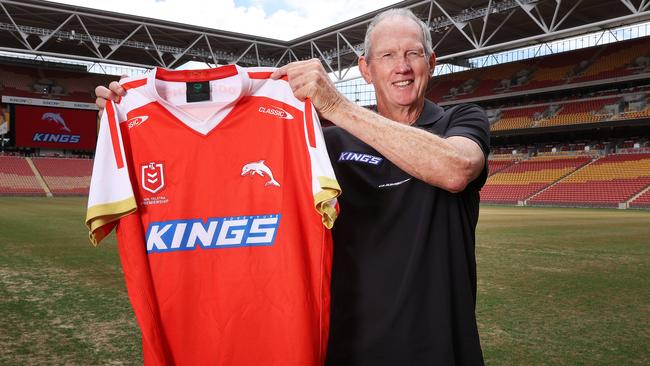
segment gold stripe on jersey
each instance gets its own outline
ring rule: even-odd
[[[322,217],[322,222],[325,227],[329,229],[332,228],[337,217],[337,212],[335,206],[329,202],[341,194],[341,188],[336,180],[328,177],[319,176],[318,179],[320,185],[323,190],[314,195],[315,207]]]
[[[106,237],[117,224],[117,221],[121,218],[135,211],[137,207],[134,197],[130,197],[120,201],[103,204],[99,204],[88,208],[85,223],[89,230],[89,238],[92,244],[96,246]]]

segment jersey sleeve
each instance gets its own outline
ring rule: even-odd
[[[120,218],[134,212],[137,208],[129,176],[127,162],[123,146],[116,107],[113,102],[108,102],[100,123],[100,128],[95,155],[85,223],[89,230],[89,237],[92,244],[97,245],[108,235],[117,224]]]
[[[323,225],[331,230],[338,214],[337,198],[341,193],[341,189],[335,176],[327,151],[320,123],[316,112],[308,98],[305,103],[305,125],[309,154],[311,163],[312,181],[312,189],[315,208],[321,214]]]

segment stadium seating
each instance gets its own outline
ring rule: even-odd
[[[0,156],[0,195],[46,195],[43,190],[25,158],[14,156]]]
[[[606,106],[619,102],[620,97],[609,97],[599,99],[587,99],[575,101],[561,105],[560,109],[555,115],[541,121],[536,126],[541,127],[554,126],[561,125],[565,125],[600,122],[611,119],[613,115],[602,109]]]
[[[51,158],[33,158],[34,165],[36,166],[49,188],[53,195],[57,196],[66,195],[88,195],[93,161],[89,159],[73,159]]]
[[[0,64],[0,90],[2,95],[36,98],[43,98],[93,103],[94,101],[93,92],[96,85],[106,85],[117,77],[113,76],[87,73],[81,73],[70,71],[52,70],[44,68],[36,68],[23,66]]]
[[[436,102],[495,96],[509,92],[525,91],[585,82],[617,78],[625,76],[650,72],[650,66],[645,65],[645,60],[650,57],[650,36],[636,39],[544,56],[536,59],[528,59],[450,74],[438,76],[433,80],[432,87],[427,97]],[[471,80],[471,88],[464,87]]]
[[[501,158],[492,156],[489,161],[488,168],[488,177],[514,164],[515,162],[511,155],[506,158]]]
[[[565,178],[529,201],[533,205],[566,205],[606,207],[617,207],[619,203],[624,203],[650,184],[650,154],[616,154],[604,157]]]
[[[519,108],[515,108],[504,110],[502,110],[501,117],[491,125],[491,131],[496,131],[517,129],[530,128],[535,126],[535,116],[540,115],[548,108],[547,104],[542,106]]]
[[[621,95],[592,97],[538,104],[532,107],[505,107],[500,109],[500,113],[494,112],[496,116],[490,127],[491,131],[499,131],[530,128],[592,123],[619,120],[646,118],[650,117],[650,103],[647,99],[649,94],[639,93],[630,93]],[[634,103],[624,100],[633,95],[636,99]],[[630,108],[633,103],[636,108]]]
[[[650,208],[650,189],[632,201],[630,202],[629,207],[632,208]]]
[[[489,177],[485,185],[481,191],[481,199],[483,202],[502,203],[516,203],[524,200],[561,178],[567,175],[591,161],[591,157],[587,156],[563,156],[559,157],[551,156],[539,156],[534,158],[516,163],[497,172]]]

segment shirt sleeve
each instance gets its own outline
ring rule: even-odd
[[[328,154],[318,116],[309,99],[305,101],[305,130],[311,164],[312,180],[312,189],[315,208],[321,214],[323,225],[329,229],[331,229],[338,215],[338,209],[337,198],[341,193],[341,189],[334,173]]]
[[[130,181],[125,153],[123,146],[117,111],[114,102],[108,102],[100,123],[100,127],[91,180],[87,211],[85,223],[89,231],[89,239],[93,245],[98,245],[112,230],[116,226],[119,219],[135,211],[137,207]]]
[[[490,140],[489,123],[485,111],[479,106],[472,104],[463,104],[456,108],[451,117],[450,125],[444,137],[455,136],[462,136],[470,139],[474,141],[480,146],[485,158],[485,163],[482,171],[476,179],[470,183],[469,187],[475,190],[480,190],[487,180],[488,168],[488,158],[490,151]]]

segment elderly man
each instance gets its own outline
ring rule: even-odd
[[[483,361],[475,315],[476,286],[475,231],[479,213],[479,192],[487,176],[486,158],[489,151],[489,124],[483,111],[474,105],[461,105],[446,110],[426,100],[425,93],[435,65],[428,27],[407,9],[392,9],[377,15],[369,25],[365,40],[365,55],[359,58],[359,68],[365,80],[374,85],[377,101],[376,112],[355,105],[337,91],[318,60],[294,62],[274,71],[272,78],[287,76],[296,98],[310,98],[321,116],[337,126],[325,130],[325,139],[343,195],[339,199],[341,213],[334,229],[331,325],[327,365],[482,365]],[[111,83],[111,91],[100,86],[96,91],[99,106],[123,92],[118,83]]]

